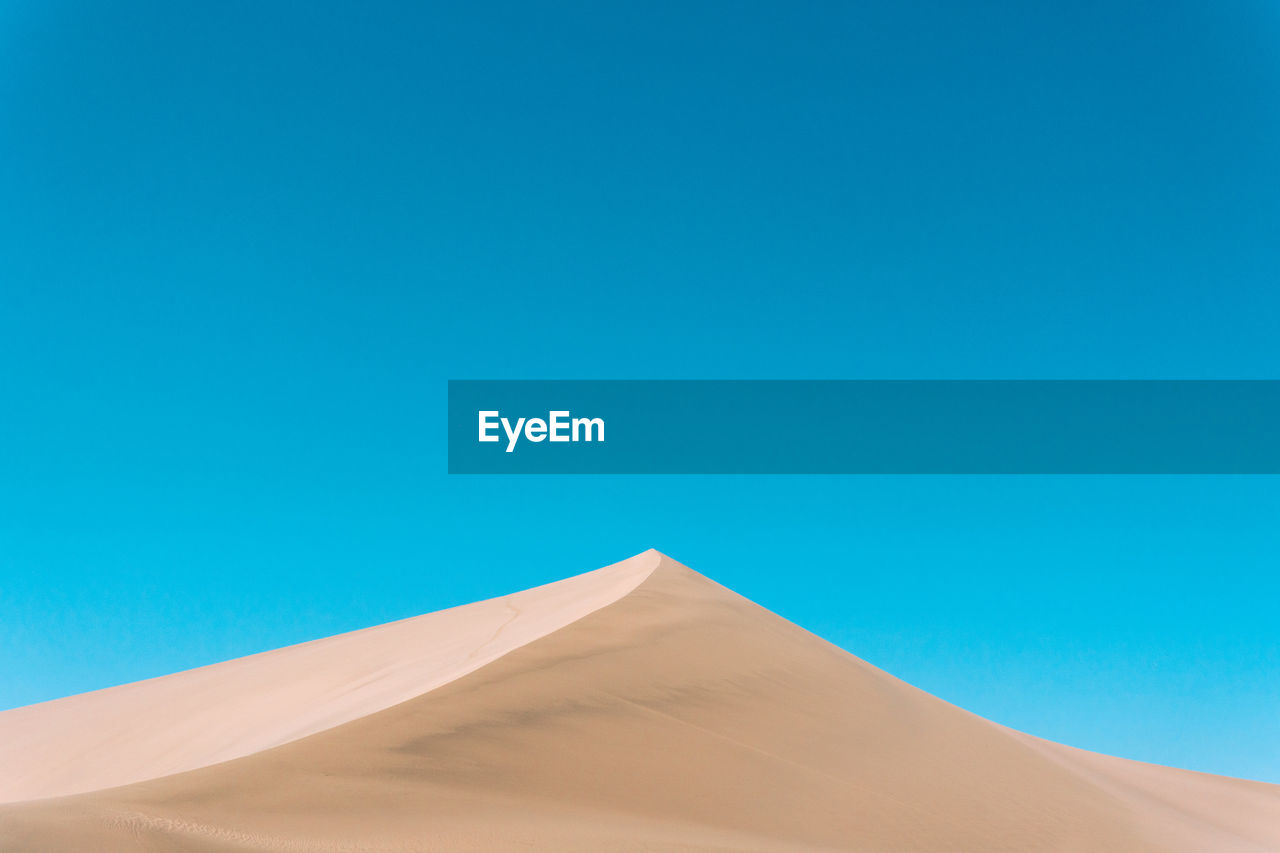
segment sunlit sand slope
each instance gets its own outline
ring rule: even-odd
[[[619,598],[637,585],[658,563],[656,551],[596,571],[523,592],[188,671],[0,713],[0,803],[94,790],[162,776],[252,754],[379,711],[444,684]]]
[[[1074,750],[1005,729],[916,690],[682,566],[650,552],[638,585],[613,601],[414,698],[277,747],[191,772],[76,796],[0,807],[0,850],[347,851],[469,850],[894,851],[1271,851],[1280,850],[1280,788],[1147,765]]]

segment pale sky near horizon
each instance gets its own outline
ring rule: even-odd
[[[913,684],[996,721],[1065,743],[1139,759],[1280,782],[1280,480],[1274,477],[452,477],[445,474],[444,398],[448,378],[1280,378],[1280,14],[1271,2],[725,4],[359,4],[101,4],[48,0],[0,6],[0,709],[130,681],[529,587],[656,547]]]

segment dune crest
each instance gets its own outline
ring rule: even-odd
[[[577,598],[577,616],[463,672],[409,698],[283,744],[211,766],[76,796],[0,806],[0,850],[364,851],[532,849],[558,851],[936,851],[1272,851],[1280,849],[1280,787],[1115,759],[1054,744],[994,724],[917,690],[664,556],[648,551],[599,582],[608,589]]]

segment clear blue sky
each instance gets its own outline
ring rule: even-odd
[[[0,3],[0,708],[151,676],[523,588],[657,547],[924,689],[1005,724],[1071,744],[1159,762],[1280,782],[1280,480],[1264,477],[449,478],[443,471],[446,378],[1280,378],[1280,13],[1273,2],[718,4],[427,4],[99,3]]]

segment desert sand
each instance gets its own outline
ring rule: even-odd
[[[1045,741],[977,717],[900,681],[653,550],[606,568],[521,593],[169,676],[0,713],[0,851],[823,851],[1280,851],[1280,787],[1106,757]]]

